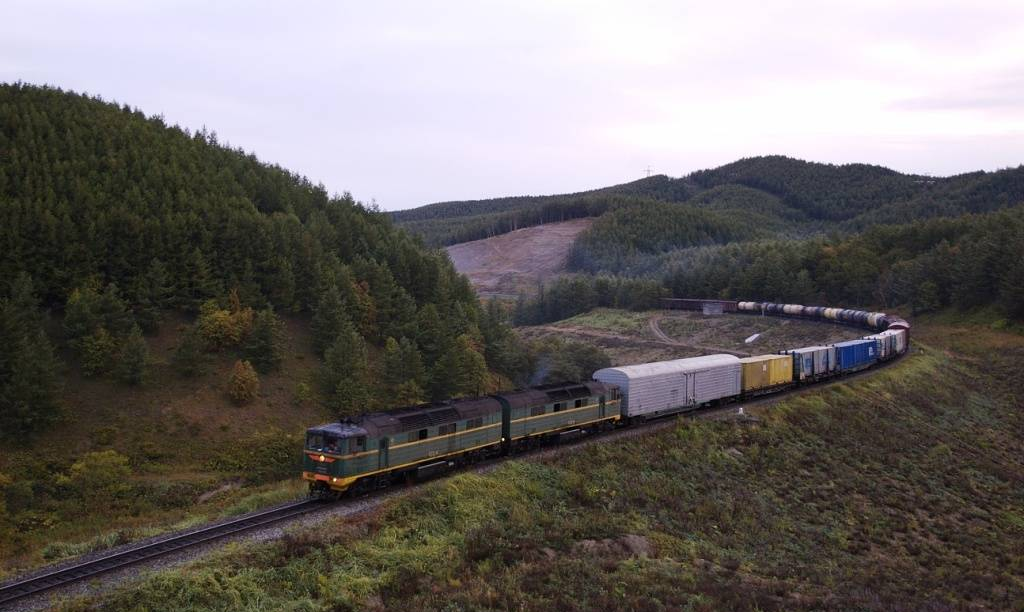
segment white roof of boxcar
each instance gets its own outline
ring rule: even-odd
[[[629,379],[638,379],[667,374],[698,371],[720,366],[740,363],[739,358],[726,354],[712,355],[674,360],[616,367],[599,370],[593,374],[595,378],[601,373],[618,373],[624,375]]]
[[[795,353],[813,352],[822,350],[826,350],[832,347],[821,345],[815,345],[817,346],[800,347],[802,348],[791,349],[790,352]]]

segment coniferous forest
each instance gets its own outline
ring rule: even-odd
[[[493,384],[485,357],[487,340],[498,341],[500,321],[485,324],[474,292],[442,253],[428,250],[383,215],[345,195],[335,195],[304,178],[219,142],[215,132],[185,130],[126,106],[52,88],[17,84],[0,86],[0,432],[12,439],[44,428],[60,416],[59,393],[65,356],[87,375],[135,385],[145,378],[147,358],[145,336],[155,332],[166,312],[183,313],[194,321],[175,351],[174,363],[181,377],[196,374],[211,351],[237,351],[243,374],[272,370],[280,360],[281,315],[308,317],[323,364],[314,392],[340,416],[386,405],[385,394],[401,388],[402,399],[411,402],[475,393]],[[368,374],[387,353],[389,390],[373,385]]]

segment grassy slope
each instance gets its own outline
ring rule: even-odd
[[[183,610],[511,609],[872,610],[1012,609],[1024,599],[1024,429],[1017,364],[1024,358],[1024,337],[980,327],[935,323],[917,326],[914,355],[884,372],[803,394],[765,410],[761,425],[692,422],[626,443],[592,445],[559,460],[509,462],[487,475],[465,474],[428,486],[360,521],[335,521],[271,544],[234,547],[183,571],[159,573],[107,600],[106,610],[142,610],[154,605]],[[67,609],[89,609],[93,602],[69,602]]]
[[[305,427],[330,420],[330,414],[317,402],[299,400],[296,389],[301,382],[310,382],[319,361],[312,350],[307,321],[287,319],[285,358],[279,370],[261,377],[260,395],[250,404],[239,407],[230,402],[226,392],[235,351],[212,355],[203,375],[183,379],[168,364],[179,340],[178,325],[185,322],[173,317],[165,321],[158,335],[148,340],[152,362],[146,383],[134,388],[103,379],[85,378],[73,364],[67,372],[62,401],[66,408],[66,418],[25,447],[10,445],[0,448],[0,472],[15,475],[24,474],[39,480],[67,472],[71,461],[89,452],[113,449],[129,458],[133,474],[130,482],[148,499],[135,498],[120,508],[80,508],[60,501],[60,489],[35,494],[34,511],[22,515],[12,540],[0,540],[0,559],[10,566],[30,565],[153,534],[167,527],[199,522],[228,511],[245,509],[261,500],[266,503],[304,493],[296,482],[255,486],[244,478],[265,482],[273,479],[245,473],[244,466],[222,465],[221,458],[255,446],[259,440],[292,438],[296,446]],[[205,503],[196,503],[203,494],[222,488]]]

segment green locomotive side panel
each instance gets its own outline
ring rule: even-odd
[[[382,438],[371,438],[366,441],[366,449],[342,455],[307,451],[303,461],[305,471],[342,479],[410,466],[438,457],[497,444],[501,442],[501,416],[499,412],[492,417],[460,421],[450,424],[427,427]]]
[[[457,428],[454,433],[437,435],[434,427],[426,439],[403,440],[403,436],[398,436],[393,444],[389,445],[388,467],[397,467],[493,444],[500,443],[500,420],[467,430],[464,422],[456,423]]]
[[[620,413],[617,403],[602,402],[598,396],[576,399],[571,402],[555,402],[542,405],[521,407],[512,410],[511,421],[511,436],[513,440],[524,437],[541,434],[593,423],[603,419],[619,417]]]

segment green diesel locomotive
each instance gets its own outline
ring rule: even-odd
[[[421,405],[363,415],[341,422],[307,429],[303,463],[303,479],[309,482],[311,496],[332,496],[351,491],[361,491],[388,486],[397,478],[423,477],[481,459],[514,452],[553,439],[610,428],[622,418],[617,386],[598,382],[587,382],[539,386],[497,395]]]

